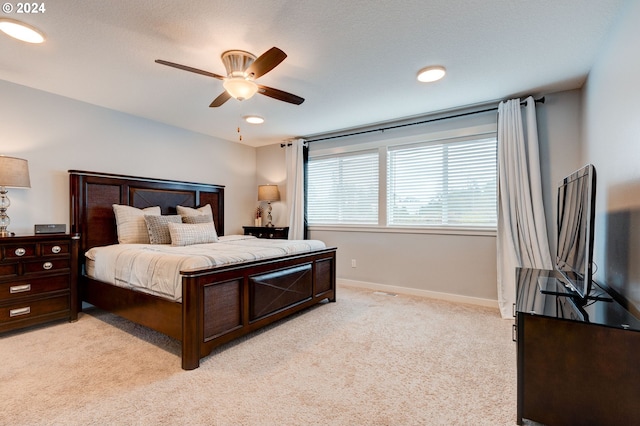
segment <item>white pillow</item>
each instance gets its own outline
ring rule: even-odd
[[[177,207],[176,205],[177,213],[182,216],[189,216],[210,215],[213,217],[212,209],[209,203],[203,206],[198,208],[194,208],[182,206],[179,205]]]
[[[213,221],[206,223],[193,224],[177,223],[168,223],[169,231],[171,238],[171,246],[184,246],[196,244],[214,243],[219,241]]]
[[[125,205],[120,205],[114,204],[113,208],[116,219],[118,242],[122,244],[150,244],[149,236],[144,217],[146,215],[161,215],[161,210],[159,206],[150,207],[141,209]]]

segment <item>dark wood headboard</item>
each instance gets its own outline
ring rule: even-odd
[[[71,235],[79,236],[81,254],[93,247],[118,243],[115,217],[112,205],[119,204],[142,208],[160,205],[162,214],[176,214],[176,206],[197,207],[210,204],[212,209],[216,228],[218,235],[224,235],[224,186],[121,175],[84,171],[70,170],[70,223]]]

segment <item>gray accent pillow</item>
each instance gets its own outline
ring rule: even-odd
[[[181,223],[181,215],[164,215],[160,216],[152,215],[145,215],[144,217],[149,237],[150,244],[171,244],[171,237],[168,225],[170,223]]]
[[[182,216],[182,221],[183,223],[192,224],[204,223],[213,222],[213,216],[208,214],[204,215]]]

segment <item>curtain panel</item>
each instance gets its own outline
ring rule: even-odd
[[[305,238],[305,200],[304,173],[305,141],[302,139],[297,139],[287,144],[285,156],[286,160],[287,176],[287,189],[286,194],[288,207],[289,229],[289,239],[301,240]]]
[[[498,299],[502,318],[512,318],[516,291],[516,267],[523,267],[541,269],[552,269],[542,194],[540,173],[539,150],[534,98],[528,97],[524,108],[525,112],[526,135],[524,129],[520,98],[502,102],[498,106],[498,212],[497,257]]]

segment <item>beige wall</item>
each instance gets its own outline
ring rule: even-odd
[[[256,194],[256,160],[254,148],[216,139],[137,117],[6,82],[0,80],[0,114],[3,134],[0,138],[0,154],[26,158],[29,162],[32,189],[9,189],[12,206],[8,210],[12,223],[9,230],[18,233],[33,233],[33,224],[58,223],[69,224],[68,170],[73,169],[200,182],[226,185],[225,233],[242,233],[241,226],[251,223]]]
[[[277,202],[272,202],[272,223],[279,227],[288,226],[288,221],[286,207],[286,181],[285,150],[278,144],[262,147],[257,149],[256,174],[257,185],[268,184],[277,184],[280,192],[281,201]],[[256,206],[261,205],[265,210],[263,216],[263,224],[266,223],[266,210],[267,206],[265,202],[260,203],[256,201]],[[257,186],[256,191],[255,200],[257,200]]]
[[[309,237],[323,240],[329,245],[338,247],[337,275],[341,279],[376,288],[415,294],[422,294],[492,305],[497,299],[496,278],[496,236],[478,235],[447,235],[427,233],[359,232],[355,231],[313,230]],[[547,95],[545,104],[537,106],[538,115],[544,200],[547,217],[551,218],[550,235],[554,234],[553,221],[556,187],[559,180],[580,166],[580,134],[581,92],[576,90]],[[284,153],[277,145],[257,149],[257,173],[284,167]],[[352,267],[352,259],[356,259],[356,268]]]

